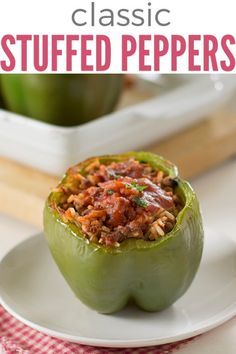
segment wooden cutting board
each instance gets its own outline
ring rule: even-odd
[[[207,118],[183,131],[164,140],[146,147],[145,150],[151,151],[162,155],[176,164],[179,168],[181,176],[187,179],[192,178],[201,173],[213,167],[236,154],[236,113],[231,113],[226,110],[224,110]],[[55,187],[60,177],[48,175],[4,158],[0,156],[0,212],[5,213],[37,226],[42,227],[42,213],[45,199],[51,188]]]

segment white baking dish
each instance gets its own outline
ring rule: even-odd
[[[63,173],[68,166],[91,155],[117,153],[129,150],[139,150],[151,143],[177,131],[203,117],[223,104],[232,94],[236,88],[236,80],[235,76],[222,75],[218,77],[207,75],[196,75],[189,80],[186,80],[184,84],[170,91],[144,102],[121,110],[88,123],[75,127],[64,128],[47,124],[0,109],[0,154],[49,173],[59,175]]]

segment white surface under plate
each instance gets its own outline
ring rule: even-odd
[[[226,321],[236,314],[236,243],[226,236],[213,231],[207,230],[206,235],[205,248],[202,262],[196,278],[187,293],[170,308],[160,313],[150,313],[144,312],[134,307],[129,307],[114,315],[103,315],[89,309],[76,299],[57,269],[52,259],[42,234],[29,238],[11,250],[2,260],[0,266],[0,285],[1,303],[11,314],[26,324],[47,334],[70,341],[90,345],[112,347],[139,347],[166,343],[179,340],[202,333]]]
[[[188,126],[215,110],[229,99],[236,88],[236,80],[234,75],[224,75],[220,76],[210,75],[191,75],[189,80],[183,79],[183,83],[173,89],[144,102],[124,109],[82,125],[74,127],[61,127],[55,126],[31,119],[0,109],[0,155],[5,156],[55,175],[61,175],[71,165],[89,156],[111,153],[117,153],[132,150],[142,149],[149,144]]]

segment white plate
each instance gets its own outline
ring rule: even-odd
[[[135,347],[162,344],[187,338],[204,332],[226,321],[236,314],[236,243],[224,235],[207,231],[204,255],[198,274],[188,292],[170,308],[160,313],[147,313],[132,307],[128,308],[114,315],[101,315],[87,308],[76,299],[57,269],[50,255],[42,234],[30,238],[17,246],[5,256],[0,265],[0,291],[2,305],[13,315],[26,324],[47,334],[70,341],[96,346],[117,347]]]

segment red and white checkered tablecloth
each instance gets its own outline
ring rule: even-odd
[[[63,341],[46,335],[27,326],[10,315],[4,308],[0,306],[0,354],[108,354],[112,353],[133,354],[167,354],[171,353],[182,345],[194,339],[192,338],[178,342],[164,345],[141,348],[117,349],[92,347]]]

